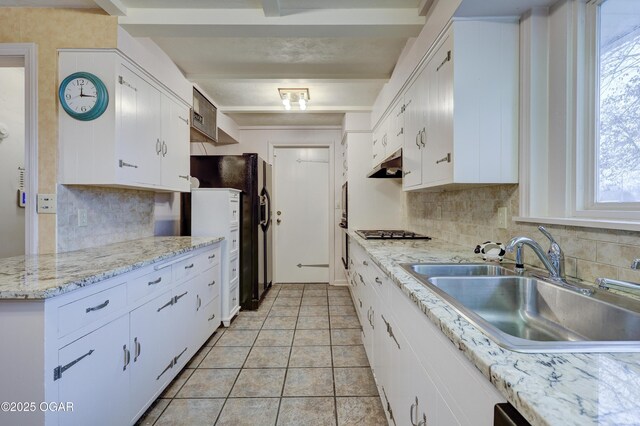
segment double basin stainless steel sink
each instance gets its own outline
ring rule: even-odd
[[[531,276],[518,275],[512,270],[502,266],[487,264],[404,264],[403,268],[448,302],[465,318],[480,329],[499,345],[510,350],[529,353],[548,352],[640,352],[640,301],[599,290],[587,294],[564,287],[560,284]]]

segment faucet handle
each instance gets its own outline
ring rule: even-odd
[[[549,239],[552,245],[555,244],[559,246],[558,244],[550,233],[546,229],[546,228],[542,226],[538,226],[539,231],[545,236]]]
[[[631,269],[637,270],[640,269],[640,258],[632,260]]]

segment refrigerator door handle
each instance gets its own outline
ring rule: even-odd
[[[263,225],[263,231],[267,231],[271,225],[272,218],[271,217],[271,200],[270,195],[266,188],[263,188],[262,193],[266,200],[266,219]]]

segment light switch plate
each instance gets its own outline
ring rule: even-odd
[[[497,217],[498,217],[497,222],[497,227],[502,229],[506,229],[507,227],[507,207],[499,207]]]
[[[57,199],[56,194],[37,194],[37,214],[55,214],[57,210]]]

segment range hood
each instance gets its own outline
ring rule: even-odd
[[[384,160],[370,172],[367,176],[369,178],[402,178],[402,149],[399,149]]]

